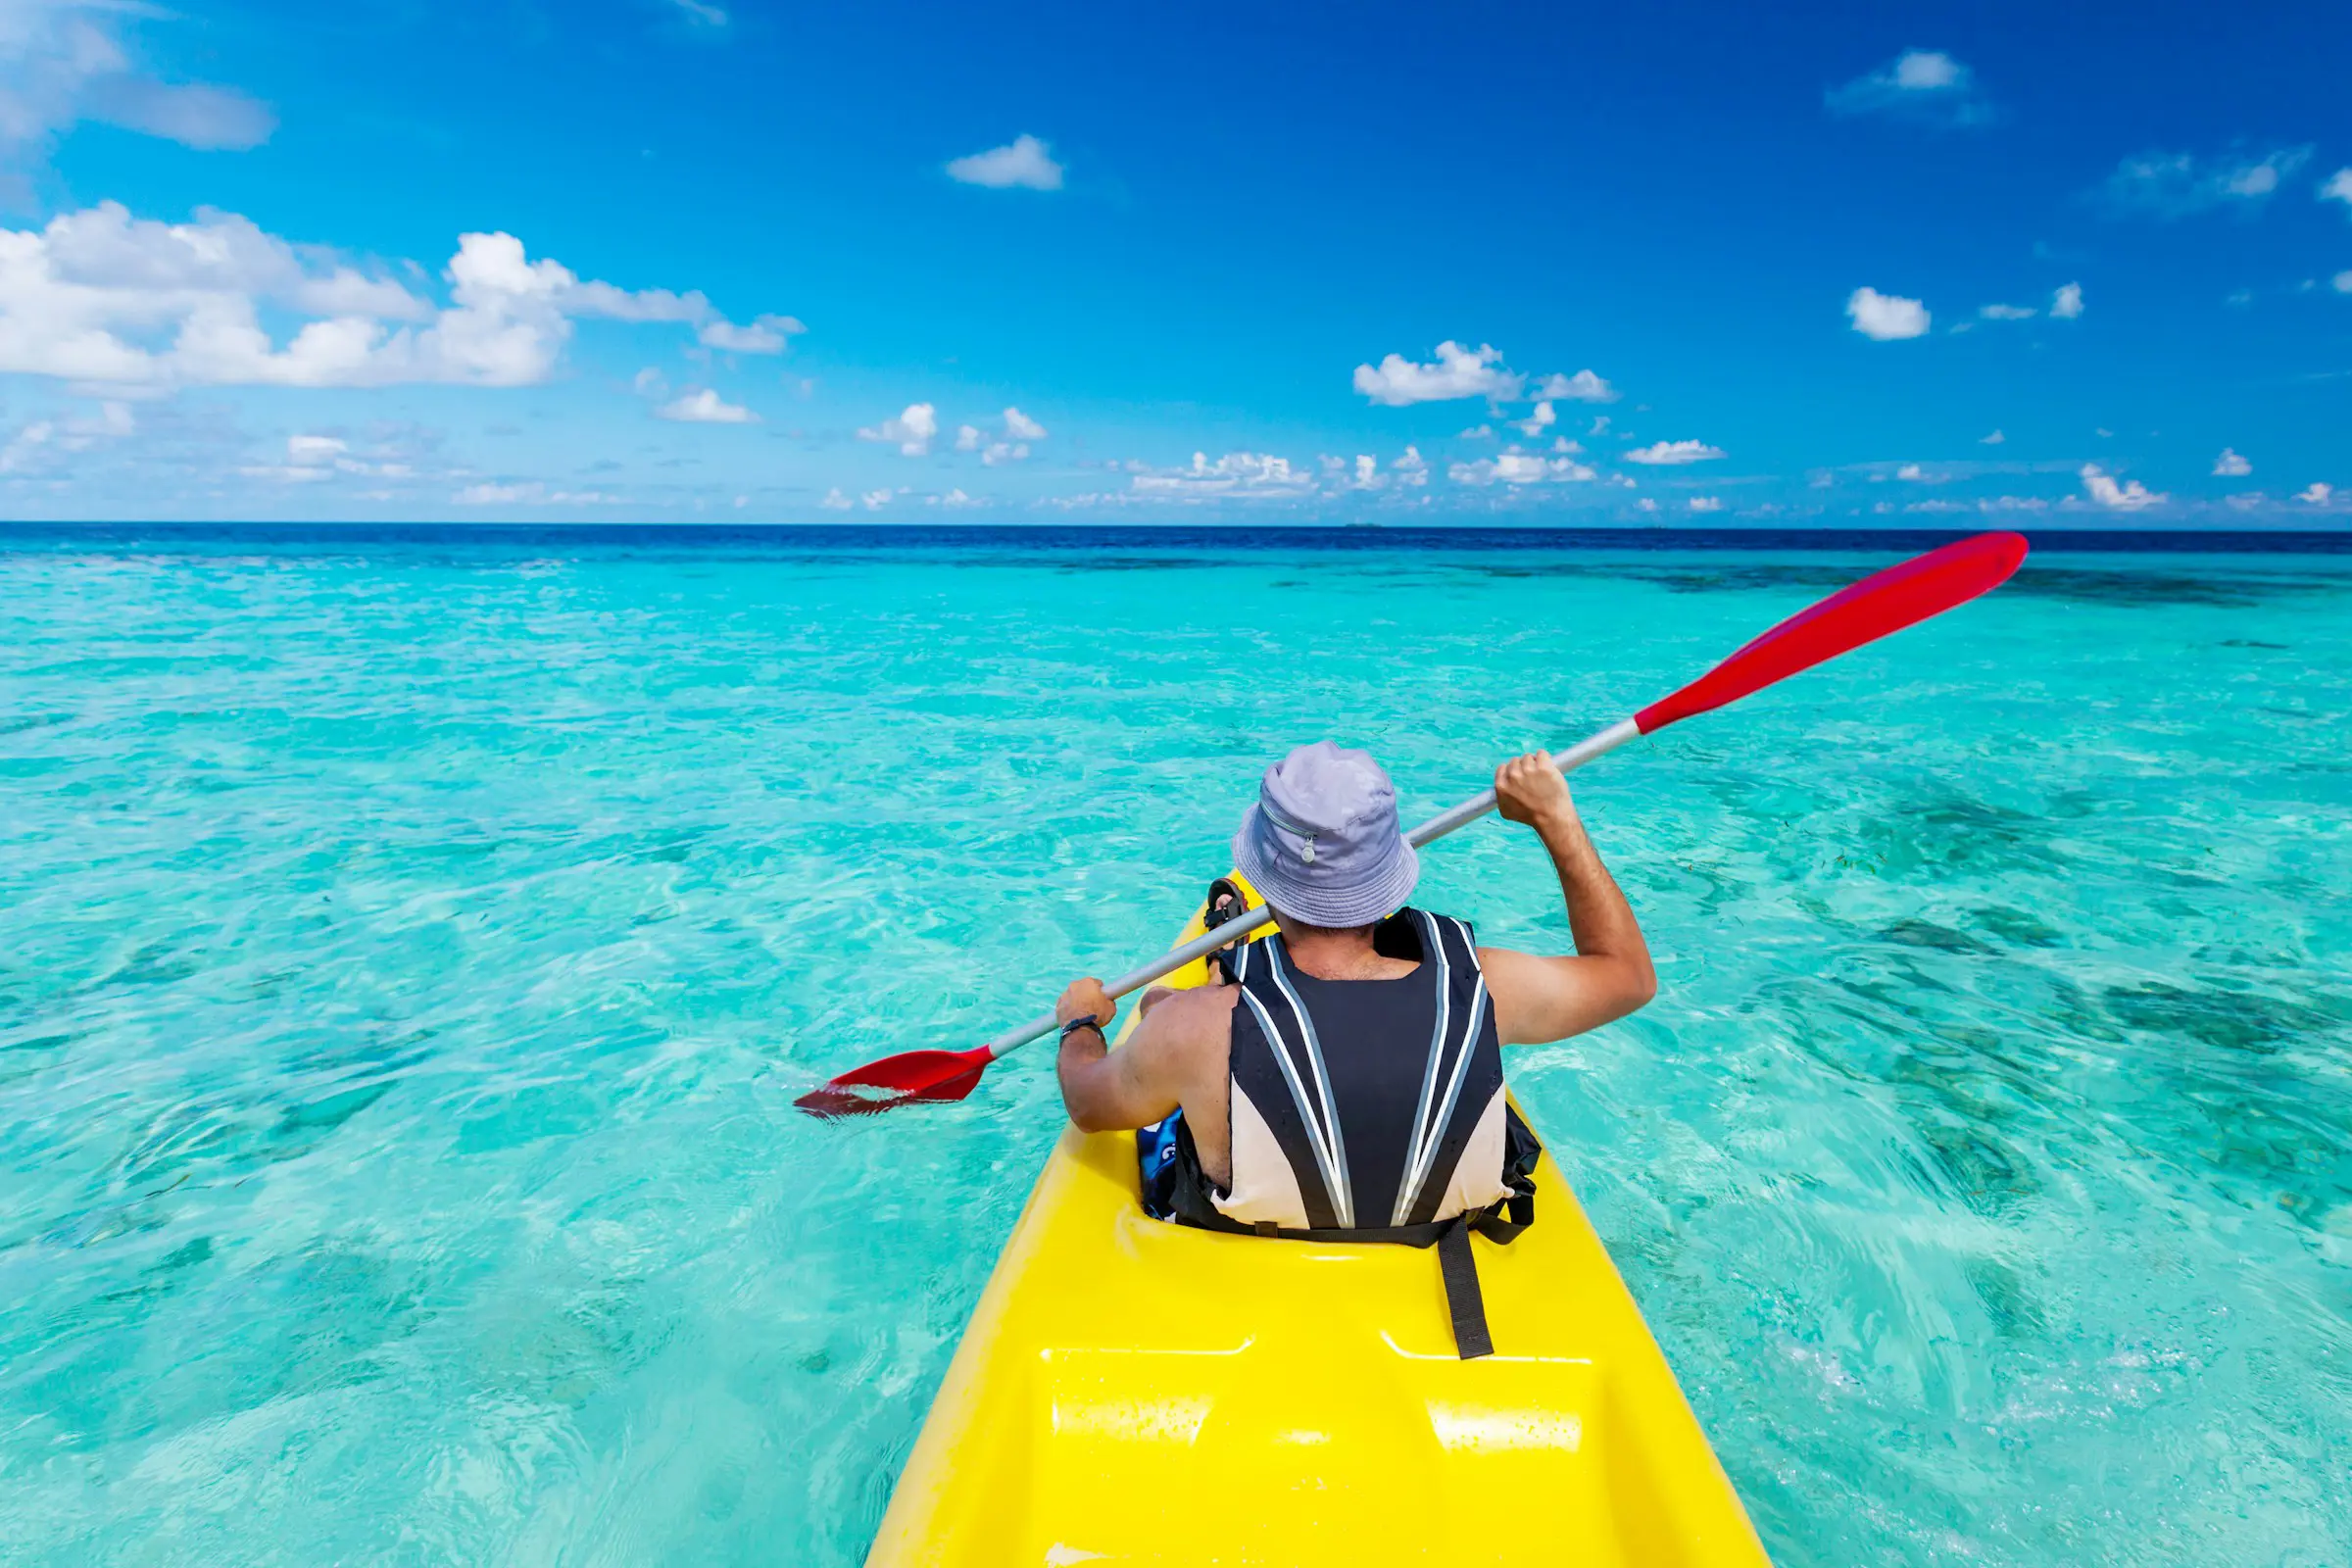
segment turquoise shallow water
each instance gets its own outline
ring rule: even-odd
[[[1379,750],[1415,814],[1472,791],[1500,751],[1583,734],[1889,555],[1510,548],[1258,548],[1129,534],[1109,543],[425,532],[410,537],[0,537],[0,1535],[12,1563],[855,1563],[1057,1120],[1042,1051],[956,1107],[825,1126],[788,1108],[825,1072],[895,1048],[969,1041],[1037,1010],[1066,975],[1154,952],[1208,875],[1265,760],[1325,734]],[[1629,1022],[1513,1058],[1513,1080],[1615,1253],[1777,1560],[1796,1564],[2336,1564],[2352,1558],[2352,558],[2043,555],[1995,599],[1593,766],[1577,791],[1661,958],[1662,996]],[[1493,823],[1429,852],[1422,898],[1507,943],[1565,940],[1540,857]]]

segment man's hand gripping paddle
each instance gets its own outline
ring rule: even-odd
[[[1639,736],[1721,707],[1829,660],[1979,597],[2009,578],[2027,555],[2028,541],[2014,532],[1995,532],[1961,540],[1868,576],[1782,622],[1737,651],[1705,675],[1556,755],[1555,761],[1564,774]],[[800,1107],[819,1116],[873,1112],[915,1101],[958,1101],[969,1095],[990,1063],[1057,1028],[1056,1018],[1049,1012],[969,1051],[920,1050],[888,1056],[849,1071],[795,1101]],[[1271,912],[1260,906],[1105,985],[1109,998],[1120,998],[1271,922]],[[1416,848],[1462,827],[1495,808],[1491,789],[1424,822],[1406,836]]]

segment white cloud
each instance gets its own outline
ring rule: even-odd
[[[1545,399],[1536,403],[1529,418],[1521,421],[1514,421],[1519,429],[1530,438],[1539,437],[1545,428],[1556,422],[1556,416],[1552,403]]]
[[[1689,506],[1691,511],[1698,513],[1714,513],[1722,510],[1723,504],[1720,498],[1709,496],[1694,496],[1690,499]]]
[[[1661,440],[1647,447],[1636,449],[1623,454],[1628,462],[1651,466],[1676,466],[1720,459],[1727,455],[1722,450],[1695,439],[1669,442]]]
[[[1621,396],[1607,381],[1587,368],[1570,376],[1555,373],[1544,379],[1535,395],[1542,399],[1594,403],[1615,402]]]
[[[747,325],[739,325],[718,318],[708,320],[698,328],[697,339],[705,346],[727,352],[768,355],[784,353],[790,336],[806,332],[805,323],[790,316],[762,315]]]
[[[2318,200],[2332,200],[2344,203],[2348,209],[2352,209],[2352,166],[2338,170],[2318,188]]]
[[[1044,191],[1057,190],[1062,187],[1064,169],[1050,156],[1049,145],[1032,135],[1022,134],[1009,144],[949,162],[945,170],[955,180],[991,188],[1022,187]]]
[[[2332,486],[2325,482],[2314,481],[2303,491],[2296,494],[2293,499],[2313,505],[2327,505],[2333,494]]]
[[[710,324],[723,321],[700,293],[635,292],[580,278],[554,260],[529,261],[519,240],[506,233],[465,233],[445,271],[452,303],[439,307],[384,273],[363,270],[318,247],[292,245],[234,215],[204,211],[182,225],[138,219],[112,202],[56,218],[39,230],[0,230],[0,370],[152,391],[194,385],[369,386],[438,382],[509,387],[536,383],[551,374],[578,318]],[[262,324],[263,308],[303,319],[282,347]]]
[[[552,490],[538,480],[517,482],[481,482],[464,487],[451,498],[456,504],[468,506],[544,505],[618,505],[623,498],[603,492]]]
[[[2352,270],[2348,270],[2334,275],[2330,283],[2336,292],[2352,294]]]
[[[2124,159],[2100,189],[2106,205],[2113,214],[2172,220],[2230,206],[2242,213],[2253,213],[2308,161],[2313,149],[2309,145],[2277,147],[2257,153],[2240,148],[2207,158],[2184,153],[2148,152]]]
[[[1899,466],[1893,475],[1896,480],[1911,482],[1930,482],[1921,466],[1915,463],[1909,463]]]
[[[0,449],[0,472],[14,472],[24,468],[40,450],[50,443],[55,433],[54,421],[44,419],[31,421],[21,428],[4,449]]]
[[[339,438],[310,434],[294,434],[287,438],[287,460],[289,464],[306,466],[330,464],[348,450],[347,443]]]
[[[1476,426],[1468,427],[1458,432],[1457,439],[1466,440],[1488,440],[1494,439],[1494,431],[1492,425],[1482,423]]]
[[[981,505],[957,486],[943,495],[932,498],[926,497],[926,503],[934,502],[943,508],[957,509]]]
[[[2085,492],[2094,503],[2114,510],[2134,511],[2166,502],[2170,496],[2148,491],[2137,479],[2121,486],[2096,464],[2086,464],[2079,471]]]
[[[1921,300],[1881,294],[1873,288],[1866,286],[1855,289],[1849,297],[1845,309],[1855,330],[1880,341],[1915,338],[1927,332],[1933,318]]]
[[[758,416],[746,407],[725,403],[712,388],[689,389],[676,399],[655,410],[657,416],[666,420],[685,422],[734,423],[758,422]]]
[[[843,511],[851,510],[855,504],[839,487],[832,487],[818,505],[828,510]]]
[[[2004,432],[1997,427],[1986,436],[1980,439],[1980,444],[1992,445],[1999,445],[2005,443],[2006,439]]]
[[[1480,486],[1501,483],[1515,486],[1545,482],[1584,482],[1596,478],[1595,470],[1566,458],[1548,459],[1512,450],[1493,458],[1449,465],[1446,474],[1456,483]]]
[[[1983,125],[1998,119],[1997,109],[1979,95],[1971,69],[1943,51],[1909,49],[1888,63],[1825,94],[1825,105],[1831,112],[1842,115],[1878,114],[1944,127]]]
[[[1030,455],[1029,442],[1047,439],[1048,431],[1040,422],[1022,414],[1017,408],[1008,407],[1003,411],[1002,418],[1005,439],[992,441],[982,428],[968,423],[959,426],[954,445],[957,452],[980,452],[984,465],[995,466],[1027,459]],[[894,436],[887,437],[860,431],[870,439],[899,439]]]
[[[2070,282],[2055,289],[2049,314],[2053,319],[2075,319],[2083,314],[2083,301],[2082,290],[2079,282]]]
[[[1400,487],[1418,487],[1426,484],[1428,465],[1415,446],[1408,446],[1403,453],[1390,465],[1393,476]]]
[[[693,23],[711,27],[724,27],[730,23],[729,15],[724,9],[706,0],[672,0],[677,9]]]
[[[886,488],[862,492],[858,499],[865,510],[877,511],[889,503],[898,492]]]
[[[2249,461],[2227,446],[2216,460],[2212,472],[2215,476],[2239,477],[2252,473],[2252,466]]]
[[[902,453],[909,457],[925,456],[938,429],[935,405],[925,403],[908,405],[898,416],[884,420],[876,427],[860,428],[857,433],[860,439],[898,444]]]
[[[1209,497],[1240,495],[1295,495],[1310,493],[1317,487],[1314,476],[1282,457],[1245,452],[1228,453],[1211,465],[1200,451],[1195,453],[1189,467],[1158,469],[1139,465],[1130,485],[1135,492],[1159,498]]]
[[[2014,320],[2030,318],[2037,315],[2035,308],[1997,304],[1987,304],[1981,308],[1979,314],[1982,318],[1995,320]]]
[[[1502,368],[1500,351],[1483,343],[1475,352],[1450,339],[1437,346],[1435,363],[1416,363],[1391,352],[1377,366],[1359,365],[1353,372],[1353,389],[1377,405],[1397,406],[1482,396],[1496,401],[1516,401],[1525,378]]]
[[[209,150],[250,148],[267,139],[276,123],[268,106],[234,90],[210,85],[166,83],[138,70],[122,33],[127,20],[165,20],[170,14],[148,6],[103,0],[11,0],[0,8],[0,170],[38,165],[57,136],[80,121],[93,121]]]

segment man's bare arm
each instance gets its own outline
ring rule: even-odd
[[[1657,983],[1647,948],[1632,909],[1587,836],[1565,780],[1544,751],[1507,760],[1496,772],[1495,788],[1502,816],[1533,827],[1551,858],[1560,881],[1576,955],[1544,957],[1502,949],[1481,949],[1480,958],[1494,1002],[1499,1038],[1502,1044],[1544,1043],[1583,1032],[1638,1009],[1654,996]]]
[[[1072,1122],[1083,1132],[1140,1128],[1159,1121],[1180,1105],[1186,1068],[1206,1016],[1200,997],[1182,991],[1155,1000],[1121,1050],[1109,1052],[1101,1030],[1080,1029],[1062,1037],[1057,1063],[1059,1086]],[[1055,1015],[1064,1022],[1085,1015],[1106,1024],[1115,1009],[1096,979],[1074,981],[1057,1004]]]

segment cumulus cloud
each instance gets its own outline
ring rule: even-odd
[[[1021,134],[1010,144],[951,161],[945,170],[956,181],[992,188],[1020,187],[1044,191],[1059,190],[1063,183],[1064,168],[1050,156],[1049,144],[1030,134]]]
[[[927,403],[909,404],[899,416],[884,420],[878,426],[861,428],[857,432],[860,440],[898,444],[904,456],[918,457],[926,455],[938,429],[935,406]]]
[[[157,392],[192,385],[374,386],[433,382],[516,387],[550,375],[580,318],[708,324],[723,320],[702,294],[628,290],[580,278],[553,259],[529,260],[519,239],[502,232],[464,234],[444,273],[451,303],[439,306],[379,270],[362,268],[319,248],[292,244],[234,215],[202,210],[191,223],[171,224],[138,218],[112,202],[55,218],[41,229],[0,230],[0,370]],[[282,346],[262,323],[263,309],[303,319]]]
[[[2252,473],[2252,466],[2249,461],[2227,446],[2216,460],[2212,472],[2215,476],[2241,477]]]
[[[1526,420],[1515,421],[1518,428],[1530,438],[1539,437],[1545,428],[1556,422],[1556,416],[1552,403],[1546,399],[1536,403],[1530,416]]]
[[[168,83],[140,70],[131,55],[123,29],[135,19],[164,20],[169,14],[141,5],[85,0],[11,0],[0,8],[0,168],[19,169],[40,162],[55,138],[79,121],[95,121],[205,150],[250,148],[269,138],[276,122],[267,106],[232,89],[198,83]]]
[[[2318,200],[2332,200],[2344,203],[2348,210],[2352,212],[2352,166],[2338,170],[2318,188]]]
[[[2092,502],[2100,506],[2120,511],[2135,511],[2161,504],[2169,499],[2168,495],[2148,491],[2140,481],[2134,480],[2121,486],[2096,464],[2085,464],[2079,472],[2084,490]]]
[[[1627,461],[1647,466],[1678,466],[1720,459],[1726,456],[1725,451],[1694,439],[1668,442],[1661,440],[1649,446],[1629,451],[1624,455]]]
[[[2174,220],[2224,207],[2250,216],[2308,161],[2313,150],[2308,144],[2254,151],[2241,148],[2211,156],[2153,151],[2125,158],[2099,190],[2102,203],[2113,215]]]
[[[1202,452],[1196,452],[1189,466],[1163,469],[1136,464],[1130,487],[1139,494],[1168,498],[1254,495],[1265,496],[1308,494],[1316,488],[1315,476],[1283,457],[1246,452],[1228,453],[1211,464]]]
[[[2333,289],[2340,293],[2352,294],[2352,269],[2334,274],[2331,283]]]
[[[2081,317],[2083,311],[2082,289],[2078,282],[2070,282],[2055,289],[2049,314],[2053,319],[2073,319]]]
[[[1513,401],[1519,396],[1524,377],[1501,367],[1501,352],[1484,343],[1475,352],[1450,339],[1438,345],[1435,363],[1414,363],[1394,352],[1384,357],[1378,366],[1358,365],[1353,373],[1353,388],[1377,405],[1397,406],[1483,396],[1494,401]]]
[[[1844,307],[1854,329],[1875,340],[1883,341],[1915,338],[1929,331],[1932,316],[1921,300],[1878,293],[1874,288],[1864,286],[1853,291]]]
[[[1997,427],[1986,436],[1980,439],[1980,444],[1992,445],[2005,444],[2006,438],[2003,430]]]
[[[1542,399],[1594,403],[1616,402],[1620,395],[1608,382],[1588,368],[1570,375],[1553,374],[1544,379],[1534,395]]]
[[[739,423],[757,422],[759,416],[746,407],[725,403],[713,389],[689,389],[678,398],[655,410],[658,418],[683,422]]]
[[[1979,314],[1982,318],[1993,320],[2015,320],[2031,318],[2038,314],[2034,308],[1996,303],[1981,307]]]
[[[1723,503],[1720,498],[1709,496],[1695,496],[1689,499],[1689,506],[1691,511],[1697,513],[1713,513],[1722,511]]]
[[[823,509],[837,511],[849,511],[856,505],[839,487],[832,487],[819,503]]]
[[[1881,115],[1941,127],[1985,125],[1998,118],[1996,109],[1977,92],[1973,70],[1943,51],[1911,49],[1883,66],[1825,93],[1825,105],[1834,115]]]
[[[1452,463],[1447,469],[1448,477],[1458,483],[1479,486],[1500,483],[1516,486],[1546,482],[1581,482],[1595,479],[1595,470],[1566,458],[1547,458],[1514,451],[1470,463]]]
[[[1042,423],[1022,414],[1017,408],[1007,407],[1001,416],[1005,438],[993,441],[982,428],[968,423],[959,426],[954,446],[957,452],[980,452],[984,465],[991,466],[1027,459],[1030,455],[1029,442],[1044,440],[1049,433]]]
[[[734,324],[720,318],[707,320],[697,329],[697,338],[704,346],[727,352],[767,355],[782,354],[787,347],[789,337],[806,332],[805,323],[790,316],[762,315],[747,325]]]
[[[2325,482],[2314,481],[2303,491],[2296,494],[2293,499],[2316,506],[2328,504],[2333,493],[2332,486]]]

